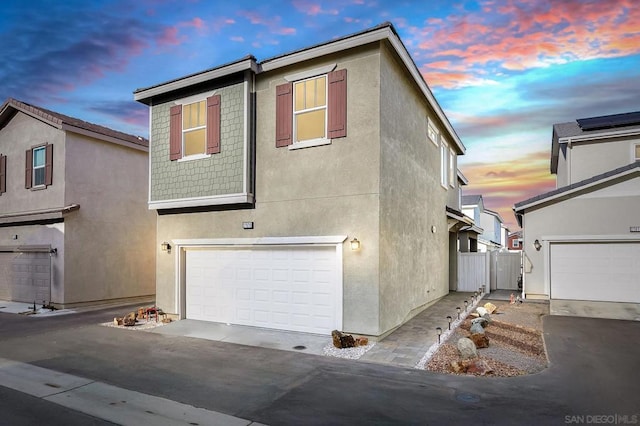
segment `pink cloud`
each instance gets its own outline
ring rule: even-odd
[[[322,15],[320,14],[338,15],[338,9],[323,9],[320,4],[305,0],[294,0],[293,5],[297,11],[311,16]]]
[[[533,0],[510,0],[497,6],[489,1],[481,3],[482,12],[450,15],[443,20],[432,18],[427,20],[424,28],[411,32],[410,44],[417,46],[435,63],[450,62],[451,66],[434,81],[429,81],[433,85],[442,84],[446,87],[461,87],[479,77],[476,70],[489,64],[498,72],[502,70],[522,70],[547,66],[551,64],[572,61],[640,54],[640,8],[636,7],[633,0],[611,0],[604,8],[600,2],[587,2],[580,0],[567,0],[562,2]],[[455,82],[447,74],[453,67],[456,71]]]
[[[269,31],[275,34],[282,35],[292,35],[296,34],[296,29],[292,27],[284,27],[280,25],[281,21],[282,20],[280,16],[273,16],[267,17],[262,15],[255,11],[240,10],[237,14],[248,20],[251,24],[258,25],[263,25],[267,27]]]
[[[178,36],[178,27],[169,27],[165,28],[162,34],[157,41],[160,46],[179,45],[186,40],[186,36]]]

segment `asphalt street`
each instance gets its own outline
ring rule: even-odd
[[[418,370],[184,337],[99,326],[127,309],[121,308],[46,318],[32,318],[20,315],[0,313],[0,357],[199,408],[269,425],[410,424],[567,424],[599,419],[593,416],[620,415],[640,423],[640,322],[564,317],[545,317],[544,336],[550,361],[550,367],[538,374],[514,378],[482,378],[442,375]],[[0,382],[0,424],[20,425],[43,424],[111,424],[32,396],[4,388]]]

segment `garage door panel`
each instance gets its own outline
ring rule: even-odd
[[[213,248],[209,250],[188,250],[186,258],[186,314],[187,318],[299,331],[328,334],[334,329],[340,328],[341,308],[341,279],[336,272],[337,262],[335,247],[289,247],[285,248]],[[222,307],[216,312],[201,309],[201,305]],[[202,300],[201,288],[208,297]]]
[[[640,303],[640,243],[635,242],[623,243],[603,242],[601,243],[557,243],[551,244],[550,263],[551,299],[598,301]]]

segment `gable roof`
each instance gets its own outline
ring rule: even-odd
[[[484,213],[486,213],[495,217],[499,220],[500,223],[503,223],[503,220],[500,214],[499,213],[489,209],[485,208],[484,211]]]
[[[43,108],[36,106],[12,98],[8,98],[0,108],[0,129],[2,129],[15,115],[19,111],[59,129],[94,137],[103,140],[121,144],[123,142],[148,149],[149,143],[147,139],[140,136],[136,136],[128,134],[99,125],[88,122]]]
[[[461,203],[463,206],[470,205],[478,205],[482,200],[482,195],[478,194],[475,194],[471,195],[463,195],[461,198]]]
[[[597,175],[585,180],[541,194],[515,204],[513,209],[520,223],[519,216],[525,213],[526,209],[538,206],[545,203],[556,201],[560,201],[571,198],[581,191],[597,185],[603,184],[621,177],[633,177],[640,174],[640,160],[628,165]]]
[[[146,88],[134,90],[134,99],[149,106],[153,101],[154,97],[173,91],[181,89],[216,78],[226,77],[241,71],[250,70],[257,74],[274,70],[282,67],[375,42],[386,40],[391,46],[442,123],[453,140],[459,154],[464,154],[466,149],[459,137],[438,103],[408,51],[400,39],[393,25],[389,21],[356,33],[304,48],[257,62],[254,56],[249,55],[237,61],[205,71]]]
[[[640,135],[640,111],[634,112],[593,117],[578,119],[572,122],[558,123],[553,125],[551,158],[550,169],[552,174],[556,174],[558,165],[560,146],[563,143],[572,143],[600,141],[611,138],[635,135]]]

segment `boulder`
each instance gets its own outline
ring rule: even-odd
[[[489,347],[489,340],[487,336],[483,333],[477,333],[475,334],[471,334],[470,338],[474,343],[477,349],[478,348],[485,348]]]
[[[356,342],[352,335],[348,335],[344,334],[337,330],[333,330],[332,335],[333,345],[337,348],[343,349],[346,348],[351,348],[356,346]]]
[[[457,343],[457,347],[461,357],[464,360],[469,359],[473,359],[478,357],[478,355],[475,344],[471,339],[467,338],[460,338]]]
[[[465,373],[467,368],[467,367],[466,363],[458,361],[451,361],[451,368],[453,372],[458,373]]]
[[[471,324],[479,323],[484,329],[489,324],[490,320],[484,317],[481,317],[471,320]],[[484,314],[487,315],[489,314]]]
[[[487,324],[492,322],[492,319],[490,314],[488,313],[484,315],[483,314],[482,318],[487,321]]]
[[[473,334],[480,334],[484,333],[484,328],[479,324],[481,323],[472,323],[470,330],[470,333]]]
[[[488,303],[485,303],[484,307],[487,311],[488,314],[493,314],[497,309],[497,307],[493,304],[490,302],[486,302]]]
[[[487,310],[483,307],[478,307],[477,306],[476,311],[480,317],[481,317],[487,313]]]
[[[484,376],[485,375],[493,372],[493,371],[486,362],[485,360],[481,359],[473,359],[468,365],[466,372],[469,374],[480,375]]]
[[[122,318],[122,325],[127,326],[134,326],[136,322],[137,314],[136,312],[131,312]]]

